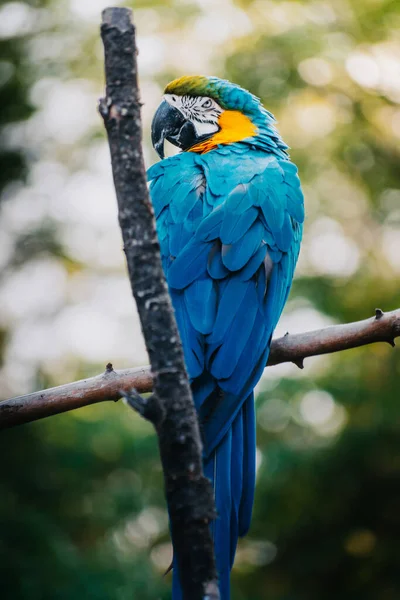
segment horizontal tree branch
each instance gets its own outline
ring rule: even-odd
[[[152,379],[149,367],[142,367],[115,371],[109,363],[104,373],[93,377],[0,402],[0,430],[103,401],[117,401],[121,396],[121,392],[128,392],[134,388],[140,393],[150,392],[152,388]],[[332,326],[300,334],[286,335],[272,341],[270,354],[267,367],[291,361],[302,369],[304,359],[308,357],[336,352],[378,342],[387,342],[393,346],[395,338],[400,336],[400,309],[385,313],[377,308],[375,317],[357,322]]]

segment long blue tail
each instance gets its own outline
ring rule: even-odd
[[[215,450],[204,464],[204,473],[211,481],[213,485],[218,518],[210,525],[213,537],[219,581],[221,600],[230,600],[230,573],[234,560],[238,537],[246,534],[250,525],[254,497],[255,479],[255,453],[256,449],[255,430],[255,418],[254,397],[252,392],[244,403],[229,429]],[[183,598],[180,586],[176,561],[174,560],[172,600],[179,600]]]

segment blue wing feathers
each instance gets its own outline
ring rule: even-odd
[[[265,190],[259,188],[259,204],[269,228],[273,235],[281,229],[284,218],[284,208],[281,196],[272,188],[270,187]]]
[[[196,405],[202,426],[204,465],[206,474],[214,484],[218,518],[211,526],[214,539],[222,600],[229,599],[229,572],[233,562],[238,535],[244,535],[249,528],[253,503],[255,474],[255,425],[253,391],[267,362],[271,337],[289,293],[300,246],[304,216],[303,197],[296,168],[289,160],[239,144],[220,147],[203,155],[188,152],[163,160],[148,171],[163,264],[172,298]],[[173,599],[178,600],[182,598],[174,567]]]
[[[190,319],[194,328],[199,332],[203,334],[207,334],[211,332],[213,328],[216,316],[217,306],[217,292],[215,283],[211,278],[206,276],[202,279],[197,279],[185,289],[184,293],[186,306]]]
[[[288,252],[289,249],[293,241],[293,229],[289,213],[285,210],[284,212],[282,225],[281,228],[275,231],[275,239],[277,247],[283,252]]]
[[[171,288],[182,289],[192,283],[198,277],[202,277],[206,274],[208,253],[210,252],[210,245],[204,242],[197,244],[189,242],[170,265],[167,280]]]
[[[244,212],[250,208],[255,205],[254,198],[248,185],[239,184],[226,199],[226,204],[227,210],[235,213],[235,214]]]
[[[211,344],[221,342],[224,338],[235,316],[240,309],[245,297],[249,284],[243,281],[238,277],[232,277],[227,280],[225,287],[220,292],[218,310],[214,326],[213,331],[206,341]]]
[[[160,177],[153,181],[151,185],[150,190],[152,201],[154,211],[156,219],[158,218],[162,210],[167,206],[168,202],[168,196],[164,192],[163,187],[164,177]]]
[[[195,378],[201,375],[204,369],[204,356],[203,343],[200,334],[195,330],[190,320],[185,304],[182,292],[175,292],[171,295],[173,303],[178,327],[182,341],[186,365],[191,378]]]
[[[243,347],[239,360],[244,366],[244,368],[234,370],[230,377],[220,382],[220,388],[229,393],[234,402],[238,402],[238,398],[244,398],[254,387],[254,369],[259,366],[259,362],[264,350],[269,345],[265,343],[271,334],[270,328],[264,324],[264,315],[261,311],[257,311],[252,330],[248,338],[247,344]],[[266,363],[264,362],[261,368],[264,368]],[[245,367],[247,367],[247,371],[245,373]]]
[[[169,225],[170,237],[171,238],[169,248],[170,253],[174,258],[181,252],[188,243],[192,237],[192,233],[187,228],[184,222],[180,222],[176,223],[172,223]]]
[[[212,368],[217,384],[220,374],[225,388],[236,389],[239,381],[245,382],[258,364],[258,360],[264,351],[262,340],[253,352],[249,352],[248,341],[253,339],[253,325],[259,336],[262,330],[267,338],[275,327],[289,290],[301,236],[301,224],[304,218],[303,199],[296,167],[290,162],[262,152],[232,146],[221,148],[203,155],[184,153],[162,161],[149,170],[152,200],[158,215],[157,226],[168,283],[171,290],[182,290],[183,320],[186,328],[186,343],[193,347],[188,367],[191,377],[199,376],[201,351],[206,356],[204,364]],[[267,273],[262,265],[267,256],[277,268]],[[253,322],[253,302],[258,307]],[[203,347],[199,346],[198,335],[203,336]],[[229,386],[229,376],[236,385]]]
[[[256,221],[238,241],[228,245],[222,244],[222,258],[224,265],[232,271],[237,271],[244,267],[258,249],[262,241],[264,233],[264,229],[260,221]]]
[[[230,272],[228,268],[223,264],[221,250],[221,244],[217,239],[213,245],[208,256],[207,269],[209,274],[213,279],[218,280],[223,279],[228,276]]]
[[[188,215],[188,218],[184,222],[185,227],[192,235],[197,230],[202,220],[203,216],[203,207],[201,202],[197,202],[192,209]]]
[[[192,189],[187,185],[183,186],[187,189],[182,190],[182,186],[177,185],[177,189],[175,199],[171,197],[170,206],[171,216],[174,222],[182,222],[186,219],[198,200],[198,195],[197,191]],[[179,193],[179,198],[176,197]]]
[[[247,288],[240,307],[246,307],[245,315],[243,310],[238,309],[228,328],[224,337],[223,351],[219,352],[210,366],[210,370],[216,379],[225,379],[230,377],[237,366],[238,360],[243,350],[246,345],[252,331],[258,308],[256,291],[255,286],[246,281]]]
[[[207,241],[216,239],[218,237],[224,216],[224,211],[222,207],[223,206],[219,206],[203,219],[198,228],[195,235],[198,240]]]
[[[219,236],[223,244],[232,244],[237,242],[244,237],[251,227],[259,214],[257,208],[251,207],[240,213],[230,211],[226,209],[219,233]]]
[[[263,241],[256,252],[250,259],[247,263],[240,271],[239,276],[241,280],[247,280],[252,278],[263,262],[265,258],[268,251],[268,248],[265,242]]]

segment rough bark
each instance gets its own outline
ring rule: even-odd
[[[135,31],[131,18],[131,10],[123,8],[110,8],[103,11],[101,31],[105,54],[106,97],[100,101],[100,110],[108,135],[119,217],[131,286],[138,310],[153,377],[153,397],[144,400],[137,393],[129,399],[141,414],[152,421],[157,431],[170,519],[172,540],[178,563],[184,598],[188,600],[219,598],[216,569],[209,523],[215,516],[214,500],[210,482],[204,477],[202,467],[200,431],[184,361],[182,348],[162,267],[153,214],[148,192],[142,150],[141,116],[137,74]]]

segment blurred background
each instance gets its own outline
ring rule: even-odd
[[[124,4],[133,7],[137,27],[147,166],[157,159],[149,144],[149,124],[166,82],[182,74],[213,74],[231,79],[255,93],[276,116],[304,185],[307,213],[304,241],[294,286],[277,334],[367,318],[377,306],[387,311],[400,307],[400,3],[396,0],[285,1],[281,0],[139,0]],[[0,1],[0,360],[1,397],[5,398],[99,373],[110,360],[118,368],[148,363],[126,275],[107,146],[96,103],[103,90],[103,60],[98,28],[105,0]],[[249,536],[240,543],[234,574],[234,600],[399,600],[400,588],[400,353],[383,344],[306,360],[304,372],[291,365],[268,368],[258,388],[258,483],[253,523]],[[170,598],[170,578],[161,576],[171,557],[157,443],[151,428],[123,405],[110,402],[2,432],[0,439],[0,597],[5,600],[150,600]]]

